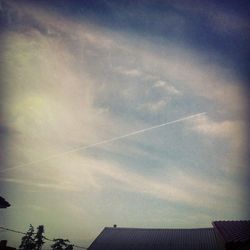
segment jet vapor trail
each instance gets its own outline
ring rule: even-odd
[[[139,134],[158,128],[172,124],[184,121],[185,120],[192,119],[192,118],[206,114],[206,112],[202,112],[197,114],[191,115],[172,121],[167,122],[162,124],[139,130],[120,136],[105,140],[92,144],[85,146],[80,146],[72,149],[68,151],[53,155],[41,160],[33,161],[8,168],[6,169],[0,170],[0,172],[5,172],[7,171],[16,169],[21,168],[32,165],[51,160],[52,159],[60,157],[77,151],[84,150],[91,148],[93,148],[97,146],[109,143],[115,141],[128,137],[138,134]]]

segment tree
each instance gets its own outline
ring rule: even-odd
[[[19,250],[33,250],[35,247],[34,233],[34,228],[30,223],[30,226],[26,234],[22,238],[21,245],[20,243]]]
[[[6,201],[3,197],[0,196],[0,208],[6,208],[10,206],[10,203]]]
[[[69,244],[66,248],[65,246],[65,250],[73,250],[74,245],[73,244]]]
[[[35,248],[33,249],[40,250],[42,249],[42,245],[46,242],[43,241],[44,237],[43,235],[44,231],[44,227],[43,225],[39,225],[37,228],[37,232],[35,236]]]
[[[36,234],[34,231],[34,227],[30,224],[30,226],[26,234],[22,238],[22,240],[20,246],[19,245],[19,250],[42,250],[43,244],[46,242],[43,240],[50,240],[44,236],[44,227],[43,225],[39,225],[37,228]],[[73,250],[74,245],[70,243],[71,242],[67,239],[58,238],[53,240],[54,244],[51,245],[51,249],[56,250]]]
[[[73,246],[67,238],[66,240],[64,239],[59,238],[57,239],[52,240],[54,241],[54,244],[51,245],[51,249],[56,250],[73,250]]]

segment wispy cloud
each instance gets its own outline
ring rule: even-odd
[[[72,212],[78,218],[85,215],[86,227],[92,229],[86,235],[93,237],[90,232],[96,232],[115,218],[126,224],[124,213],[129,210],[129,222],[137,221],[141,226],[145,219],[144,210],[138,218],[132,211],[142,211],[139,207],[143,204],[151,211],[158,211],[152,220],[163,226],[162,218],[166,218],[166,213],[171,210],[171,221],[181,226],[186,220],[191,223],[195,215],[207,222],[214,217],[224,216],[230,218],[236,214],[242,215],[244,185],[235,173],[243,174],[239,167],[241,163],[240,158],[245,138],[245,101],[242,81],[219,56],[212,52],[195,50],[187,45],[179,45],[172,41],[150,41],[131,32],[122,32],[105,28],[73,18],[72,19],[35,7],[27,8],[13,1],[13,8],[18,9],[20,15],[19,24],[4,36],[3,50],[5,75],[1,76],[6,84],[5,94],[0,101],[6,116],[3,128],[13,128],[6,152],[7,157],[4,168],[30,162],[38,162],[27,168],[18,168],[12,171],[1,173],[1,181],[14,193],[29,194],[34,191],[42,197],[47,207],[59,208],[67,207],[61,214],[70,226]],[[145,134],[136,132],[184,117],[188,114],[197,114],[205,111],[206,115],[195,117],[195,119],[149,131]],[[21,26],[23,15],[32,17],[32,24],[25,23],[25,33]],[[110,212],[115,203],[120,204],[116,208],[117,218]],[[23,195],[23,200],[31,202],[35,198]],[[235,171],[223,171],[230,163]],[[51,205],[49,201],[57,199],[57,203]],[[52,209],[48,211],[52,215],[58,209]],[[72,207],[66,205],[68,200],[72,201]],[[46,160],[48,156],[62,156]],[[39,23],[39,28],[34,27],[33,23]],[[76,149],[69,154],[61,154]],[[9,134],[3,129],[2,134]]]
[[[187,122],[193,125],[192,129],[200,133],[205,135],[219,137],[226,138],[237,137],[241,139],[242,139],[242,134],[245,131],[243,122],[239,121],[221,120],[223,121],[215,121],[209,118],[208,115],[203,115],[205,116],[195,117],[194,120]]]
[[[138,110],[145,110],[150,113],[157,113],[161,111],[166,108],[166,107],[168,103],[168,101],[166,100],[160,100],[158,101],[145,103],[140,105],[138,108]]]
[[[32,186],[41,189],[75,192],[88,192],[88,190],[105,192],[105,190],[121,190],[127,192],[137,193],[143,196],[150,196],[156,199],[165,200],[171,202],[177,202],[191,207],[208,208],[213,208],[217,207],[218,211],[226,206],[225,203],[230,196],[238,197],[238,210],[244,202],[242,195],[234,184],[224,180],[217,181],[209,180],[205,177],[195,175],[194,173],[190,174],[175,167],[161,173],[161,177],[151,177],[131,171],[124,170],[123,166],[114,162],[99,160],[92,158],[80,157],[75,163],[71,169],[67,169],[66,164],[62,165],[60,169],[54,170],[58,174],[52,174],[50,182],[39,181],[33,182],[27,179],[9,178],[2,178],[1,181],[22,185]],[[84,176],[84,181],[78,178],[76,176]],[[70,158],[76,160],[76,155]],[[165,176],[167,180],[163,180]],[[230,194],[227,190],[231,190]],[[207,193],[206,197],[203,193]]]
[[[119,69],[118,72],[124,75],[132,77],[138,77],[142,75],[142,72],[137,69]]]
[[[180,91],[178,90],[172,85],[167,84],[166,82],[162,80],[159,80],[155,82],[154,86],[155,88],[159,88],[165,90],[167,94],[172,95],[182,95]]]
[[[187,122],[191,125],[190,127],[192,130],[209,137],[225,139],[228,139],[233,151],[236,150],[241,156],[241,153],[245,151],[246,145],[246,124],[241,120],[227,120],[217,121],[210,119],[208,115],[204,115],[204,116],[197,117],[193,120]]]

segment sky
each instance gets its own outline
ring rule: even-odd
[[[213,220],[243,220],[249,218],[250,205],[247,198],[250,185],[248,162],[248,100],[247,71],[249,64],[249,1],[152,1],[148,0],[134,1],[115,1],[111,0],[81,1],[26,1],[0,0],[0,23],[1,27],[0,48],[0,79],[1,83],[0,100],[1,109],[0,118],[0,179],[1,195],[11,204],[11,208],[1,209],[0,226],[26,232],[29,224],[45,226],[45,233],[48,238],[67,238],[77,245],[88,246],[105,226],[160,228],[185,228],[210,227]],[[1,239],[8,239],[10,245],[18,246],[21,236],[0,230]]]

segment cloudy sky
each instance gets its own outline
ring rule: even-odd
[[[25,232],[31,222],[35,227],[43,223],[48,238],[64,237],[79,245],[87,246],[105,226],[169,228],[210,227],[213,220],[231,220],[248,219],[247,191],[250,187],[247,173],[247,94],[246,77],[249,55],[249,25],[247,17],[249,6],[246,1],[151,1],[116,1],[108,0],[86,1],[24,1],[0,0],[1,28],[0,48],[1,56],[0,129],[1,149],[0,153],[1,167],[0,171],[1,193],[11,204],[10,208],[1,210],[0,225]],[[14,245],[20,241],[20,235],[1,231],[0,236],[9,240]],[[133,133],[169,122],[168,125],[138,133]]]

